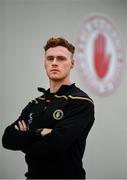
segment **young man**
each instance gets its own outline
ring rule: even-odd
[[[86,139],[89,132],[93,124],[94,120],[94,105],[92,100],[87,94],[71,83],[70,78],[70,74],[71,70],[74,66],[74,62],[73,58],[75,47],[66,40],[62,38],[50,38],[44,47],[45,53],[45,58],[44,62],[46,71],[49,79],[50,88],[47,91],[42,88],[38,88],[39,91],[43,92],[42,96],[39,97],[29,103],[23,110],[19,118],[12,124],[5,129],[2,140],[4,148],[15,150],[20,150],[25,153],[25,158],[28,165],[28,172],[24,175],[29,179],[85,179],[85,169],[84,171],[82,160],[85,149]]]

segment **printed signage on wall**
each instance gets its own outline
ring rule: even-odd
[[[120,35],[111,21],[105,17],[101,16],[91,16],[84,21],[78,34],[76,41],[76,59],[78,62],[81,71],[85,81],[90,89],[98,95],[108,95],[114,92],[120,84],[125,65],[125,62],[124,51]]]

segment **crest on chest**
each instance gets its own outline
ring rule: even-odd
[[[54,111],[53,114],[53,118],[56,120],[61,120],[62,119],[64,114],[62,110],[60,109],[58,109]]]

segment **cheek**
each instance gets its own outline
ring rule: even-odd
[[[46,71],[48,71],[49,67],[48,63],[45,62],[44,65]]]
[[[44,66],[46,70],[46,62],[44,60]]]
[[[68,69],[71,69],[72,63],[68,63],[70,64],[66,64],[66,68]]]
[[[67,65],[63,66],[63,70],[66,72],[69,72],[71,69],[71,65],[69,64],[65,64]]]

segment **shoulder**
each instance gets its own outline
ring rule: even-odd
[[[94,101],[83,91],[78,87],[74,85],[76,84],[73,84],[69,86],[67,91],[66,91],[61,95],[55,94],[55,98],[63,100],[63,99],[70,102],[74,104],[85,104],[83,103],[87,104],[91,104],[94,105]]]
[[[69,98],[73,100],[73,101],[77,101],[76,100],[83,103],[85,102],[86,104],[87,102],[93,104],[94,106],[94,102],[93,99],[92,99],[87,95],[89,94],[87,94],[82,90],[78,87],[74,85],[70,92],[69,91],[68,98]]]
[[[38,104],[40,102],[45,100],[44,94],[45,94],[46,90],[44,88],[40,87],[37,88],[39,92],[43,93],[42,95],[33,99],[29,101],[29,104]]]
[[[33,99],[28,103],[30,104],[39,104],[37,103],[41,102],[45,100],[45,98],[42,94],[42,96],[37,97]]]

